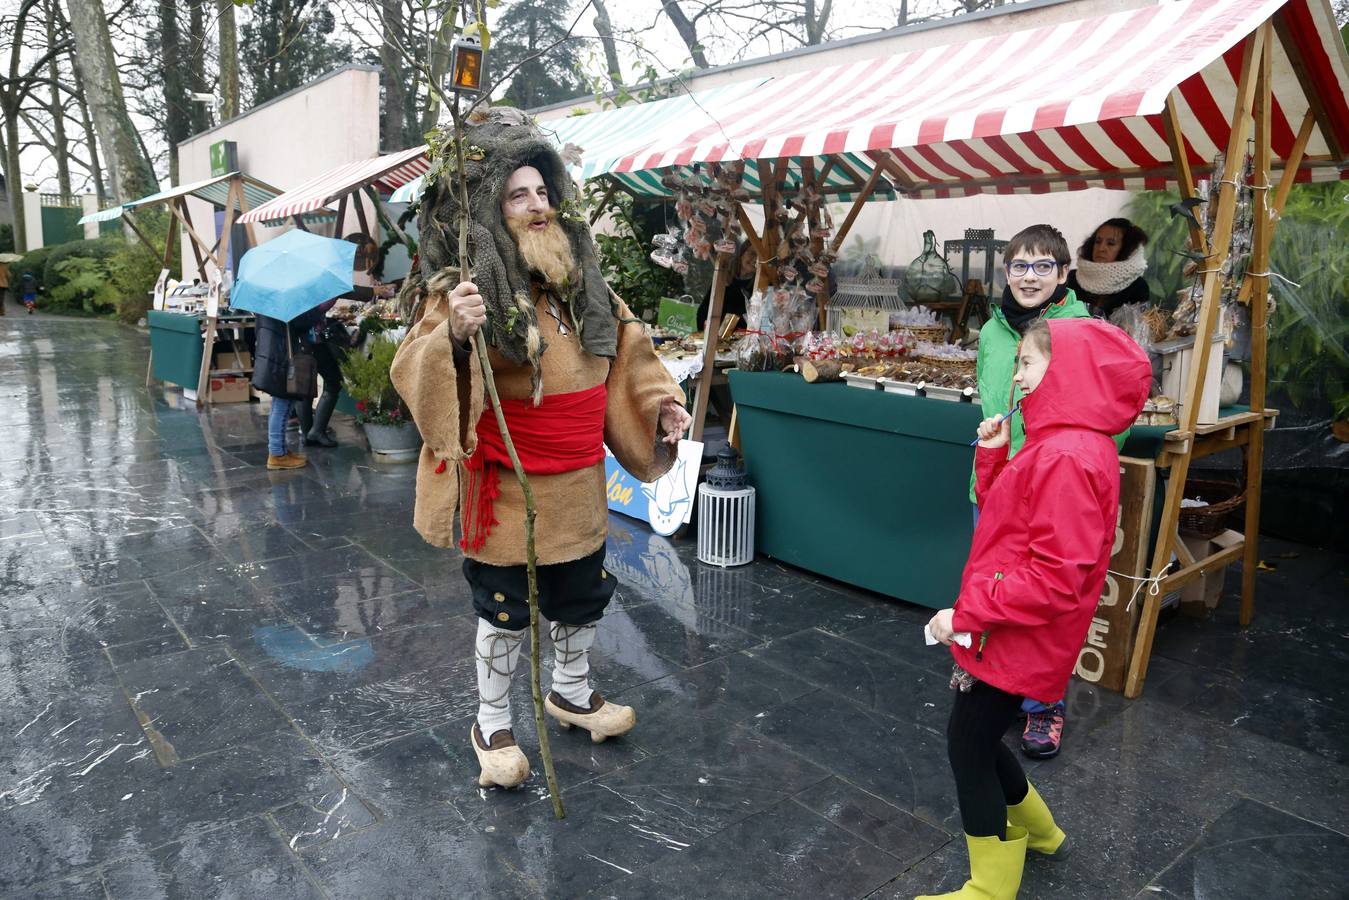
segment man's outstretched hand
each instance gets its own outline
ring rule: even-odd
[[[663,442],[669,444],[677,444],[692,423],[692,417],[683,406],[671,396],[666,396],[661,403],[659,420],[661,428],[664,433]]]

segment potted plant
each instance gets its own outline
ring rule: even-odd
[[[376,336],[366,343],[364,351],[351,352],[341,365],[345,388],[355,401],[357,422],[363,426],[371,449],[377,456],[392,461],[408,461],[416,459],[422,442],[420,435],[391,381],[390,371],[398,346],[396,342]]]

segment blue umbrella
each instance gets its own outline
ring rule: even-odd
[[[348,241],[324,237],[295,229],[275,239],[248,250],[244,255],[230,298],[231,308],[250,311],[287,322],[327,300],[352,290],[356,245]]]

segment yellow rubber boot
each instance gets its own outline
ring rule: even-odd
[[[1028,793],[1021,803],[1007,806],[1007,819],[1009,824],[1023,828],[1028,832],[1027,849],[1056,861],[1067,857],[1071,847],[1066,835],[1057,825],[1046,803],[1033,786],[1028,781]]]
[[[1007,828],[1007,841],[1000,840],[996,837],[975,837],[966,835],[970,864],[970,878],[958,891],[937,895],[918,896],[914,900],[1015,900],[1021,883],[1027,847],[1027,833],[1025,829],[1014,825]]]

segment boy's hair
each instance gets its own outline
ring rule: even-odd
[[[1047,358],[1051,357],[1051,334],[1048,322],[1045,318],[1037,318],[1028,325],[1022,335],[1023,343],[1028,343],[1036,349]]]
[[[1079,258],[1091,260],[1096,236],[1103,227],[1114,227],[1122,232],[1121,245],[1117,260],[1122,261],[1127,259],[1141,246],[1146,244],[1148,239],[1146,232],[1126,218],[1116,217],[1107,220],[1099,225],[1087,236],[1078,253]]]
[[[1010,261],[1019,254],[1029,255],[1038,252],[1050,255],[1061,268],[1066,268],[1071,262],[1071,251],[1062,233],[1051,225],[1045,224],[1037,224],[1018,232],[1008,243],[1004,251],[1004,261]]]

